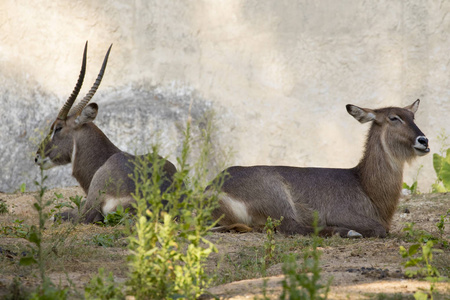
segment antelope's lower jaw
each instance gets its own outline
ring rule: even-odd
[[[415,152],[417,156],[423,156],[429,153],[430,152],[430,148],[424,148],[424,149],[413,147]]]

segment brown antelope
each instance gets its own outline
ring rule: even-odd
[[[135,193],[135,183],[128,175],[133,173],[135,162],[142,157],[132,155],[124,152],[117,148],[93,122],[97,115],[98,107],[96,103],[87,104],[95,93],[102,79],[112,44],[108,50],[97,78],[91,89],[78,105],[71,108],[79,93],[84,78],[86,67],[87,42],[84,51],[81,71],[76,85],[72,93],[59,112],[58,116],[51,126],[49,135],[42,141],[36,155],[35,162],[43,168],[48,169],[55,166],[72,163],[72,174],[86,193],[86,202],[83,208],[80,221],[86,223],[91,223],[103,220],[106,214],[116,211],[118,204],[125,208],[130,207],[133,200],[131,193]],[[166,190],[171,184],[173,175],[176,171],[175,165],[166,160],[163,169],[165,176],[160,190]],[[74,211],[62,213],[62,218],[76,220],[79,214]]]
[[[414,122],[414,115],[420,105],[418,100],[405,108],[393,107],[374,109],[361,108],[354,105],[346,105],[348,113],[361,123],[372,122],[366,142],[364,155],[356,167],[349,169],[315,168],[304,168],[284,166],[253,166],[249,167],[233,166],[224,171],[227,176],[222,188],[222,192],[219,197],[219,207],[212,213],[215,219],[220,218],[218,231],[234,228],[251,227],[259,228],[264,225],[268,216],[275,220],[284,217],[278,230],[287,234],[308,234],[312,232],[313,211],[317,211],[322,235],[338,234],[343,237],[385,237],[390,227],[393,215],[398,204],[401,191],[404,164],[417,156],[429,154],[428,140]]]

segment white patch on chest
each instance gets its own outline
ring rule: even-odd
[[[253,216],[249,215],[247,207],[243,202],[235,200],[232,198],[226,195],[222,196],[221,199],[222,203],[227,206],[232,213],[236,219],[236,223],[242,223],[247,225],[251,225],[252,223],[252,217]]]

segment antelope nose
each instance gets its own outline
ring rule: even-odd
[[[428,139],[426,137],[422,136],[420,137],[419,137],[417,141],[422,145],[426,147],[427,149],[428,147]]]
[[[36,154],[35,159],[35,163],[39,163],[38,162],[40,155],[38,154]]]

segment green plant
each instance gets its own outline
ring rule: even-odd
[[[443,236],[445,228],[445,224],[446,224],[450,223],[450,209],[447,211],[445,215],[441,215],[439,220],[437,224],[436,222],[436,227],[438,228],[441,240],[442,238],[443,240]]]
[[[331,283],[331,278],[326,285],[319,283],[321,276],[320,260],[321,252],[317,249],[321,239],[318,235],[320,230],[318,226],[318,215],[315,211],[314,218],[314,233],[311,238],[312,242],[311,248],[307,248],[303,251],[302,256],[303,260],[300,266],[296,263],[297,256],[292,254],[288,255],[286,258],[282,268],[285,276],[282,282],[282,286],[283,290],[280,299],[297,299],[301,300],[308,299],[327,299],[330,285]]]
[[[61,199],[64,199],[63,195],[55,192],[54,195],[55,196],[52,200],[53,207],[50,210],[50,214],[48,215],[53,215],[54,217],[54,224],[55,226],[61,224],[61,217],[60,213],[63,208],[73,208],[73,204],[72,206],[70,202],[62,202]]]
[[[414,229],[414,223],[407,223],[403,229],[409,238],[415,242],[407,249],[401,245],[399,251],[401,255],[405,260],[403,264],[406,270],[405,272],[406,276],[423,278],[431,283],[428,291],[418,291],[414,294],[415,299],[433,299],[434,288],[436,282],[448,280],[448,278],[441,276],[437,268],[433,263],[433,253],[442,253],[442,249],[435,249],[434,247],[437,243],[442,242],[442,240],[424,231]]]
[[[425,279],[430,282],[430,287],[428,291],[418,291],[414,294],[415,299],[433,299],[433,294],[435,287],[435,283],[440,281],[449,280],[441,276],[436,267],[432,264],[433,258],[433,253],[442,252],[442,250],[433,248],[434,242],[430,240],[424,244],[413,244],[407,250],[402,246],[400,246],[400,254],[405,259],[404,266],[406,268],[413,268],[405,271],[405,274],[409,277],[420,277]]]
[[[122,292],[122,285],[114,281],[113,273],[111,271],[106,277],[105,274],[104,268],[100,268],[97,275],[92,278],[85,288],[85,299],[106,300],[110,300],[123,299],[125,298]]]
[[[105,218],[103,222],[104,223],[100,222],[99,223],[104,225],[105,226],[113,226],[122,225],[126,223],[126,222],[130,223],[132,220],[132,218],[128,208],[124,209],[121,205],[119,205],[116,210],[115,212],[108,214]]]
[[[68,288],[62,288],[61,285],[56,286],[48,277],[45,277],[43,281],[39,287],[32,293],[31,294],[29,299],[32,300],[53,299],[57,300],[62,299],[67,299],[68,294],[69,290]]]
[[[432,192],[445,192],[450,191],[450,148],[448,148],[445,157],[440,155],[436,153],[433,154],[433,166],[437,176],[437,181],[432,186]]]
[[[280,225],[283,219],[283,217],[282,217],[278,220],[274,220],[269,216],[266,221],[264,228],[264,230],[266,233],[266,241],[264,242],[265,254],[264,260],[266,264],[275,257],[274,256],[276,246],[274,236],[275,230],[276,232],[276,227]]]
[[[136,185],[136,191],[133,195],[136,201],[136,218],[134,228],[134,235],[129,236],[129,247],[131,254],[129,258],[130,272],[129,279],[127,283],[128,291],[138,299],[159,299],[176,298],[195,299],[199,297],[212,280],[204,271],[204,265],[207,257],[213,252],[217,252],[216,246],[205,238],[211,228],[217,223],[211,220],[211,212],[217,205],[217,191],[222,183],[221,178],[210,185],[207,194],[204,190],[207,183],[207,165],[210,148],[210,126],[203,131],[203,143],[200,149],[198,160],[192,165],[188,164],[191,143],[190,126],[188,121],[181,155],[178,159],[179,170],[174,176],[173,184],[168,191],[161,193],[161,188],[164,178],[162,169],[164,162],[158,155],[157,147],[142,161],[137,163],[132,177]],[[167,201],[165,208],[162,201]]]
[[[93,244],[104,247],[112,247],[114,246],[117,239],[117,236],[113,234],[97,234],[93,236],[92,241]]]
[[[7,203],[3,201],[0,198],[0,214],[7,214],[8,212],[8,207]]]
[[[425,243],[430,240],[438,240],[438,238],[431,234],[423,230],[417,229],[413,226],[415,226],[415,222],[407,222],[402,230],[402,231],[406,233],[406,241],[413,242],[421,243]]]
[[[402,188],[405,189],[409,190],[411,194],[419,194],[418,185],[418,180],[419,174],[423,167],[423,165],[421,165],[418,169],[418,170],[413,180],[413,182],[410,187],[407,183],[404,182]]]
[[[9,236],[21,238],[26,238],[28,235],[30,230],[30,226],[24,223],[24,220],[19,219],[15,219],[12,226],[6,225],[2,226],[2,234],[6,236]]]
[[[449,140],[443,129],[439,134],[437,138],[441,145],[439,153],[433,153],[433,166],[437,176],[436,182],[432,186],[432,192],[443,193],[441,192],[446,192],[450,191],[450,148],[448,148],[450,145],[447,140]]]
[[[31,225],[28,236],[23,237],[31,243],[28,255],[20,259],[20,265],[25,266],[36,264],[38,267],[41,284],[31,295],[31,299],[65,299],[68,292],[67,288],[56,287],[46,275],[45,273],[46,255],[46,250],[43,245],[43,234],[45,222],[51,214],[44,212],[44,209],[52,205],[54,201],[44,201],[44,195],[47,189],[44,183],[47,178],[44,174],[44,170],[41,166],[40,171],[40,181],[35,181],[35,185],[39,188],[38,193],[35,197],[36,202],[32,205],[38,213],[38,226],[34,225]]]
[[[14,277],[13,281],[9,286],[6,293],[3,297],[4,300],[27,300],[30,298],[30,294],[28,290],[22,284],[22,283],[18,277]]]

